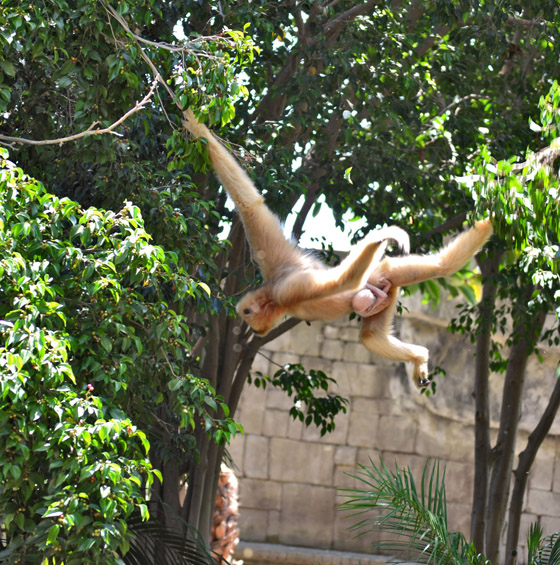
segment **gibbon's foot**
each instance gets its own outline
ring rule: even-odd
[[[428,365],[427,361],[428,357],[426,356],[426,358],[415,362],[415,367],[413,377],[413,381],[415,385],[419,388],[424,388],[430,385],[430,381],[428,375]],[[426,354],[429,352],[426,349]]]
[[[352,307],[355,313],[363,317],[371,316],[381,311],[386,308],[389,302],[388,292],[392,286],[391,282],[384,278],[380,278],[379,283],[383,285],[381,289],[369,283],[366,283],[366,288],[362,289],[355,294],[352,300]]]

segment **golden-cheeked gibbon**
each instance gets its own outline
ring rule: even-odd
[[[409,361],[414,364],[413,381],[419,387],[428,385],[428,350],[422,346],[402,342],[391,334],[399,287],[453,274],[466,264],[480,249],[493,232],[490,220],[482,220],[455,238],[436,254],[393,256],[384,256],[388,240],[392,240],[406,253],[409,249],[409,235],[399,227],[391,226],[372,231],[352,248],[347,257],[337,267],[328,267],[312,255],[302,250],[284,236],[280,221],[265,204],[264,199],[245,171],[205,125],[197,120],[191,110],[186,110],[184,126],[195,138],[206,138],[210,160],[220,180],[235,204],[244,226],[253,257],[260,269],[264,281],[262,286],[244,296],[237,305],[237,313],[259,335],[265,335],[287,315],[309,321],[334,319],[354,311],[362,317],[361,341],[371,351],[391,360]]]

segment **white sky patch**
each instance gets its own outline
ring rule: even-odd
[[[345,224],[345,232],[336,226],[334,216],[332,211],[325,203],[324,197],[320,196],[318,200],[321,204],[320,212],[315,216],[308,214],[304,227],[304,232],[299,241],[299,245],[304,248],[311,249],[321,249],[320,241],[314,241],[314,239],[319,239],[324,236],[326,244],[332,244],[334,250],[339,251],[348,251],[351,246],[350,242],[353,235],[357,230],[367,225],[365,220],[361,219],[355,222],[351,222],[354,216],[352,212],[348,212],[342,217]],[[298,213],[303,203],[303,195],[295,205],[293,210],[286,219],[284,232],[289,238]]]
[[[346,228],[345,232],[337,227],[332,210],[325,204],[323,195],[318,200],[322,205],[316,217],[309,213],[304,226],[304,232],[298,243],[300,247],[307,249],[322,249],[321,241],[323,237],[325,244],[332,244],[334,251],[349,251],[351,247],[351,239],[355,232],[367,225],[366,219],[351,221],[355,215],[350,211],[344,214],[343,218]],[[303,195],[298,201],[284,223],[284,233],[287,238],[291,238],[291,233],[298,214],[303,204]],[[219,235],[220,240],[229,236],[229,225],[221,222],[222,231]],[[228,197],[226,206],[230,211],[235,209],[234,202]]]

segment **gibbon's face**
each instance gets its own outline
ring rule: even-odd
[[[263,336],[269,333],[275,326],[279,318],[276,307],[271,302],[265,289],[262,288],[249,293],[241,299],[236,308],[238,314],[253,330],[258,336]]]

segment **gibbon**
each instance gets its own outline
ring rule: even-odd
[[[211,162],[217,174],[234,203],[241,217],[254,259],[258,264],[265,283],[259,288],[246,294],[237,305],[237,312],[258,335],[266,335],[285,315],[294,316],[296,309],[299,313],[305,301],[323,298],[346,291],[354,293],[364,287],[372,265],[380,262],[389,240],[393,240],[405,254],[409,252],[409,237],[405,231],[395,226],[391,226],[374,231],[355,246],[341,264],[335,267],[328,267],[317,258],[299,248],[284,236],[280,221],[265,204],[264,199],[242,167],[208,129],[195,118],[191,110],[186,110],[184,126],[195,137],[206,138]]]
[[[402,342],[391,334],[391,324],[395,313],[399,287],[453,274],[466,264],[481,248],[493,232],[489,219],[478,222],[468,230],[455,238],[436,254],[383,257],[388,239],[392,239],[407,252],[409,247],[408,236],[402,229],[392,226],[374,231],[352,248],[349,254],[338,267],[328,268],[316,259],[297,248],[284,237],[279,220],[266,206],[262,197],[244,170],[205,126],[197,121],[189,109],[185,114],[184,127],[196,137],[206,138],[211,162],[222,183],[235,203],[244,225],[253,256],[260,268],[264,279],[264,286],[243,296],[237,307],[237,312],[258,335],[266,335],[287,314],[307,321],[332,320],[354,311],[362,316],[361,341],[371,351],[391,360],[410,361],[414,364],[413,381],[419,387],[428,386],[428,350],[421,346]]]

